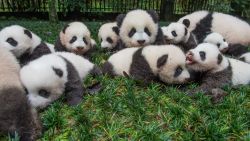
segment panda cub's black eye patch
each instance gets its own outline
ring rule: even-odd
[[[85,40],[87,39],[83,37],[83,40],[86,45],[88,44],[87,40]]]
[[[106,40],[107,40],[107,43],[108,41],[111,45],[113,42],[113,41],[109,36]]]
[[[13,46],[17,46],[17,44],[18,44],[16,40],[15,40],[11,37],[7,39],[6,42],[7,42],[11,45]]]
[[[39,95],[45,98],[47,98],[51,95],[50,94],[47,90],[43,89],[40,89],[38,92]]]
[[[206,58],[206,53],[204,51],[200,51],[199,54],[202,61],[204,61]]]
[[[171,32],[174,37],[177,37],[177,35],[176,31],[173,31]]]
[[[129,33],[128,36],[131,37],[136,33],[136,29],[134,28],[132,28]]]
[[[77,40],[77,37],[75,36],[73,36],[69,42],[70,43],[72,44],[73,43]]]
[[[219,48],[221,44],[219,43],[217,43],[217,45]]]
[[[183,69],[181,66],[178,66],[175,71],[174,76],[175,77],[177,77],[182,73]]]
[[[224,42],[227,40],[223,39]]]
[[[146,28],[145,26],[144,31],[148,36],[151,36],[151,33],[147,27]]]

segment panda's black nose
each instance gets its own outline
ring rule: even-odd
[[[83,47],[76,47],[78,51],[79,50],[83,50],[85,48]]]
[[[137,42],[141,45],[143,45],[145,42],[145,40],[137,40]]]

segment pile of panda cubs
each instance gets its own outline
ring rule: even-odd
[[[86,76],[90,74],[95,75],[107,74],[111,76],[124,76],[133,78],[147,84],[153,81],[169,84],[182,84],[190,82],[194,80],[201,84],[195,89],[186,92],[191,95],[200,92],[207,94],[215,95],[215,99],[220,98],[225,92],[221,89],[226,85],[245,85],[250,83],[250,55],[246,46],[250,45],[250,26],[245,22],[232,16],[215,12],[199,11],[183,17],[177,22],[172,23],[165,27],[160,27],[158,15],[155,11],[148,10],[148,11],[138,9],[132,10],[125,14],[118,15],[115,22],[106,23],[101,26],[98,33],[98,37],[100,41],[101,47],[104,51],[112,52],[112,54],[100,69],[86,58],[91,58],[91,54],[97,49],[95,40],[92,39],[90,31],[84,23],[80,22],[73,22],[66,25],[60,32],[54,45],[45,42],[33,32],[19,25],[13,25],[3,28],[0,32],[0,64],[1,68],[0,95],[0,132],[12,134],[16,131],[19,134],[22,141],[30,141],[35,140],[41,131],[41,126],[36,113],[36,109],[43,109],[53,102],[58,99],[64,94],[66,102],[70,105],[78,105],[82,100],[84,94],[88,91],[82,86],[82,82]],[[227,57],[226,55],[232,56],[240,60]]]

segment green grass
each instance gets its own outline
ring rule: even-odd
[[[135,81],[120,77],[112,78],[105,76],[101,76],[97,78],[88,77],[84,84],[87,85],[95,81],[101,81],[104,88],[101,92],[95,95],[86,96],[84,100],[79,106],[71,107],[65,104],[62,99],[55,102],[47,109],[40,114],[45,131],[40,140],[62,141],[87,140],[133,140],[153,141],[162,140],[250,140],[250,86],[242,87],[238,89],[227,88],[226,90],[229,94],[220,104],[212,104],[208,97],[200,94],[193,98],[188,97],[176,87],[172,86],[164,86],[160,84],[153,83],[146,87],[139,86]],[[0,28],[12,24],[19,24],[26,27],[36,33],[46,41],[53,43],[56,39],[61,28],[63,27],[64,23],[54,24],[50,24],[44,21],[0,21]],[[87,25],[90,29],[94,38],[96,39],[98,29],[102,23],[92,22],[88,22]],[[108,57],[107,53],[97,52],[93,59],[96,64],[100,64]],[[0,140],[6,140],[9,138],[2,136]]]

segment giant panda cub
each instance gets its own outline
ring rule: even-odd
[[[99,40],[101,41],[101,48],[109,50],[117,50],[119,46],[118,42],[119,40],[119,29],[116,23],[117,22],[113,22],[111,23],[106,23],[101,26],[98,33]]]
[[[21,26],[17,25],[12,25],[2,29],[0,32],[0,46],[9,50],[17,57],[19,61],[22,66],[28,63],[28,62],[38,58],[42,56],[43,55],[48,54],[52,52],[54,52],[54,46],[45,42],[42,41],[41,38],[27,29]]]
[[[90,55],[94,49],[96,45],[95,41],[91,38],[91,34],[89,30],[85,24],[81,22],[74,22],[67,24],[60,32],[59,37],[56,42],[55,45],[55,50],[58,51],[63,51],[72,52],[76,54],[85,56],[86,57],[90,57]]]
[[[122,14],[118,15],[117,20],[117,24],[119,28],[119,33],[120,39],[119,44],[120,48],[133,47],[144,47],[144,46],[153,44],[156,45],[160,45],[165,43],[163,36],[162,31],[158,24],[158,16],[156,12],[154,11],[148,11],[137,9],[139,10],[134,10],[130,11],[126,14]]]
[[[32,106],[41,109],[47,106],[54,101],[60,97],[64,92],[66,95],[66,99],[68,104],[73,105],[80,103],[83,97],[84,89],[82,86],[82,81],[89,73],[94,74],[99,74],[100,70],[92,63],[86,59],[80,56],[73,53],[65,52],[59,52],[57,53],[51,54],[43,56],[40,58],[31,62],[27,65],[22,68],[20,73],[22,82],[26,89],[28,93],[28,97],[31,102]]]
[[[0,47],[0,78],[1,76],[0,83],[0,133],[9,134],[14,137],[16,132],[20,138],[20,141],[32,141],[36,140],[41,133],[41,126],[38,116],[37,118],[36,110],[32,108],[26,96],[25,91],[20,80],[19,70],[20,72],[20,66],[15,57],[10,51],[3,47]]]
[[[250,64],[234,59],[230,58],[228,58],[222,55],[217,46],[209,43],[203,43],[198,45],[195,49],[191,49],[186,55],[186,63],[188,68],[197,72],[201,72],[203,74],[201,75],[200,76],[201,82],[200,86],[190,92],[190,94],[193,94],[198,92],[202,92],[206,94],[210,94],[211,93],[213,89],[220,88],[227,85],[235,85],[233,86],[241,85],[245,85],[250,84]]]
[[[166,41],[166,43],[174,44],[180,46],[184,52],[186,52],[191,49],[196,47],[198,43],[194,35],[188,31],[184,24],[174,22],[172,23],[171,23],[167,26],[162,27],[163,34]]]
[[[104,63],[103,68],[103,72],[112,76],[130,76],[138,80],[143,80],[143,82],[147,84],[147,83],[160,80],[163,82],[170,84],[179,84],[187,82],[190,77],[190,75],[185,65],[185,56],[183,52],[182,52],[180,48],[173,45],[162,45],[160,46],[153,45],[140,48],[127,48],[120,51],[114,54]]]
[[[171,23],[166,27],[162,27],[163,33],[165,38],[168,43],[177,44],[186,52],[191,49],[195,48],[199,43],[196,39],[196,36],[187,30],[185,26],[183,24],[179,23]],[[214,45],[218,46],[219,50],[224,53],[229,54],[236,54],[241,50],[237,51],[238,48],[234,46],[230,46],[230,49],[227,42],[220,33],[212,32],[207,35],[202,42],[214,44]]]
[[[246,45],[250,45],[250,37],[249,39],[250,31],[250,26],[248,23],[233,16],[221,13],[215,12],[202,11],[199,11],[192,13],[181,18],[180,18],[178,22],[183,23],[187,27],[190,32],[194,33],[199,43],[201,43],[208,34],[212,32],[216,32],[220,34],[227,40],[229,44],[240,44],[246,46]]]
[[[248,48],[247,47],[240,44],[228,44],[228,43],[224,37],[220,34],[215,32],[211,32],[213,33],[208,34],[203,41],[203,42],[207,43],[211,43],[217,46],[222,53],[228,55],[235,57],[239,57],[248,52]]]

